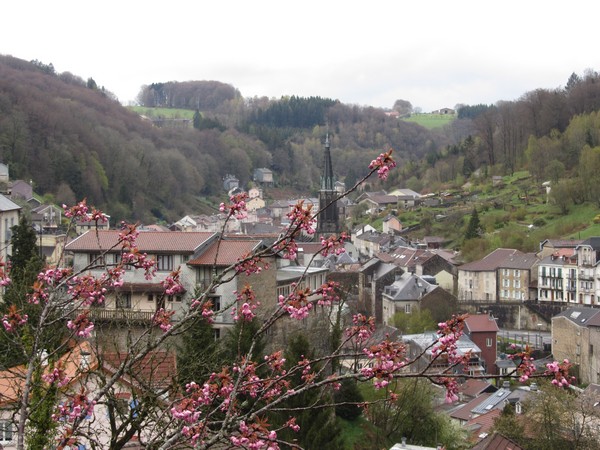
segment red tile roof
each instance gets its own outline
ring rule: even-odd
[[[490,388],[491,384],[485,380],[479,379],[468,379],[459,386],[459,392],[467,396],[471,397],[475,397],[482,393],[482,392],[488,388]]]
[[[474,441],[478,441],[482,438],[478,437],[483,434],[487,435],[493,427],[495,421],[502,413],[502,409],[492,409],[490,411],[471,419],[465,424],[465,428],[473,430],[473,435],[472,437]],[[495,447],[485,447],[488,448],[497,448]],[[503,449],[506,447],[499,447]]]
[[[149,231],[140,233],[136,241],[139,251],[150,253],[162,252],[167,253],[193,253],[201,246],[209,241],[216,234],[211,232],[162,232]],[[99,230],[101,231],[90,230],[68,243],[65,250],[77,252],[95,252],[107,250],[118,244],[120,231],[116,230]]]
[[[97,360],[92,350],[91,346],[88,341],[83,341],[60,357],[59,361],[65,373],[66,378],[72,381],[87,371],[81,365],[83,354],[88,355],[89,370],[94,370],[97,366]],[[12,403],[19,399],[25,383],[26,366],[22,365],[0,372],[0,405]],[[49,365],[44,371],[49,372]]]
[[[514,442],[498,433],[494,433],[493,435],[489,435],[477,444],[470,449],[472,450],[523,450],[523,447]]]
[[[473,409],[477,406],[485,401],[492,394],[484,393],[479,396],[471,400],[467,403],[458,409],[452,412],[450,415],[453,418],[465,421],[468,421],[471,417],[472,414],[471,411]]]
[[[465,325],[468,332],[498,332],[499,328],[496,321],[487,314],[477,314],[475,315],[469,315],[465,320]]]
[[[211,265],[215,264],[215,257],[218,253],[216,264],[220,266],[227,266],[235,263],[241,258],[247,255],[261,244],[261,240],[223,240],[219,243],[216,241],[211,244],[209,248],[198,257],[187,262],[190,265]]]

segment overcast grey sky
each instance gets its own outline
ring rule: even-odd
[[[245,97],[294,95],[330,97],[351,104],[392,107],[396,99],[405,99],[426,112],[459,103],[474,104],[516,99],[526,92],[539,88],[556,88],[564,85],[572,71],[581,75],[587,69],[600,70],[597,23],[600,3],[586,0],[556,1],[512,0],[464,1],[353,1],[217,0],[207,1],[103,0],[22,0],[3,2],[0,32],[0,53],[28,60],[36,59],[53,65],[58,72],[68,71],[85,79],[92,77],[98,84],[113,92],[125,104],[135,99],[142,85],[154,82],[198,80],[215,80],[231,84]]]

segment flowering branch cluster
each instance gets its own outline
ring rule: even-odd
[[[348,235],[343,231],[339,236],[331,235],[327,237],[323,236],[321,238],[321,248],[320,252],[323,256],[327,256],[331,254],[339,255],[345,252],[344,244],[348,239]]]
[[[304,206],[304,201],[300,199],[294,206],[290,212],[286,215],[290,222],[285,235],[274,247],[274,251],[282,252],[282,257],[291,260],[295,260],[297,256],[298,247],[295,239],[302,233],[312,236],[315,232],[316,219],[312,212],[312,205]]]
[[[62,207],[64,212],[65,217],[72,219],[76,219],[82,222],[95,222],[97,225],[101,223],[108,223],[108,217],[101,211],[94,208],[90,211],[86,199],[84,199],[76,205],[69,207],[63,203]]]
[[[315,290],[314,294],[319,296],[317,301],[317,305],[322,306],[330,306],[335,303],[339,302],[339,297],[337,294],[337,290],[339,287],[339,283],[334,281],[328,281],[319,287]]]
[[[243,273],[248,276],[261,273],[263,269],[268,271],[269,267],[269,264],[262,261],[261,257],[254,255],[247,255],[242,257],[236,265],[235,268],[236,273]]]
[[[389,170],[396,167],[396,162],[391,158],[392,148],[386,152],[382,153],[374,160],[369,164],[369,169],[373,170],[377,168],[378,177],[383,180],[386,180],[389,174]]]
[[[60,360],[53,369],[48,373],[42,375],[42,379],[49,384],[53,384],[56,383],[59,388],[66,386],[70,382],[70,378],[67,376]]]
[[[89,400],[84,388],[81,388],[80,392],[72,396],[70,400],[63,403],[57,406],[56,410],[52,416],[52,419],[56,421],[62,421],[73,422],[79,418],[83,413],[86,416],[90,416],[94,413],[95,401]]]
[[[260,304],[257,300],[254,292],[250,286],[246,284],[240,292],[235,292],[239,308],[237,307],[232,308],[232,313],[234,321],[242,320],[248,322],[252,321],[254,317],[256,317],[255,311]]]
[[[94,328],[94,324],[89,319],[90,310],[85,310],[77,315],[74,319],[67,322],[67,328],[73,331],[77,337],[87,338],[90,337],[91,333]]]
[[[463,334],[465,315],[461,315],[459,316],[453,316],[449,321],[438,323],[438,338],[436,343],[431,350],[433,359],[439,358],[443,356],[447,358],[449,366],[454,366],[469,360],[470,355],[459,355],[457,342]]]
[[[182,270],[178,269],[172,272],[160,283],[166,295],[173,296],[184,292],[186,290],[182,284],[180,279],[181,271]]]
[[[2,324],[7,332],[11,333],[16,331],[19,327],[27,323],[28,319],[28,314],[22,314],[17,308],[15,304],[9,306],[8,313],[3,316],[2,320]]]
[[[366,342],[373,334],[375,330],[375,319],[372,317],[368,317],[360,313],[353,316],[352,323],[353,321],[353,326],[347,328],[346,333],[347,337],[355,341],[360,344]]]
[[[277,434],[282,429],[273,429],[263,416],[270,410],[280,407],[285,410],[283,402],[310,389],[319,389],[325,386],[339,387],[343,378],[372,380],[377,389],[386,388],[394,378],[402,377],[409,363],[406,345],[386,338],[382,342],[368,343],[375,331],[375,318],[356,313],[345,331],[346,342],[356,347],[354,356],[366,358],[367,362],[360,371],[343,375],[335,372],[328,377],[323,367],[340,357],[341,348],[329,354],[312,360],[304,356],[294,365],[287,365],[282,351],[271,352],[260,362],[254,362],[246,355],[213,373],[204,381],[187,383],[185,392],[173,391],[171,415],[177,428],[172,434],[174,441],[184,436],[192,446],[213,445],[251,449],[279,450],[280,444]],[[112,266],[102,264],[103,275],[73,274],[71,269],[47,268],[39,274],[28,300],[44,307],[51,304],[53,292],[67,293],[67,300],[61,299],[60,307],[65,307],[68,328],[77,337],[89,337],[95,326],[89,319],[90,310],[77,311],[82,306],[87,308],[105,304],[107,293],[122,286],[126,266],[141,269],[148,280],[156,276],[156,262],[138,249],[137,242],[139,231],[135,225],[122,224],[118,244],[104,252],[119,250],[120,261]],[[258,274],[269,266],[263,262],[262,255],[277,253],[288,259],[296,259],[298,249],[296,241],[301,234],[314,235],[316,219],[311,207],[299,201],[287,215],[290,223],[284,235],[269,249],[244,256],[229,268],[237,276]],[[279,296],[277,302],[279,307],[265,323],[260,333],[281,318],[305,319],[316,306],[330,307],[339,302],[337,283],[328,282],[313,290],[303,287],[301,277],[288,296]],[[169,336],[179,331],[179,326],[189,324],[201,315],[208,323],[212,323],[215,312],[210,298],[205,292],[192,300],[189,311],[185,311],[178,324],[173,321],[175,312],[159,308],[151,322],[165,333],[148,333],[154,341],[129,359],[119,370],[130,369]],[[114,377],[92,397],[83,389],[77,393],[61,392],[68,399],[57,407],[53,418],[69,424],[62,442],[75,435],[85,416],[93,414],[95,404],[114,387],[118,377]],[[463,332],[465,316],[455,316],[449,321],[440,323],[436,343],[430,348],[433,359],[447,359],[449,369],[465,363],[470,355],[460,355],[457,343]],[[256,317],[260,303],[250,285],[246,285],[235,293],[236,302],[232,312],[235,321],[250,321]],[[446,388],[446,400],[451,402],[457,399],[457,377],[447,371],[430,375],[424,372],[416,375],[428,378]],[[85,200],[71,208],[64,207],[66,217],[99,223],[107,219],[99,210],[89,210]],[[229,204],[222,203],[220,209],[228,218],[242,219],[246,217],[246,193],[231,196]],[[568,375],[569,362],[547,364],[545,375],[553,377],[553,384],[567,387],[572,380]],[[379,155],[368,167],[384,181],[395,164],[390,150]],[[338,236],[322,237],[320,255],[340,255],[348,236],[343,233]],[[27,316],[12,305],[1,320],[6,331],[13,332],[27,323]],[[165,295],[176,295],[184,292],[179,269],[169,274],[161,283]],[[70,383],[63,367],[58,365],[43,375],[44,382],[63,387]],[[519,373],[523,381],[533,373],[533,362],[527,353],[519,355]],[[0,285],[10,282],[4,265],[0,262]],[[282,426],[298,432],[299,426],[293,416]],[[22,396],[22,413],[24,417],[28,412],[27,395]],[[175,448],[181,442],[165,442],[163,448]],[[223,278],[215,278],[211,287],[224,283]]]
[[[561,362],[556,361],[546,364],[546,369],[541,376],[548,377],[552,377],[552,384],[558,387],[566,388],[575,382],[575,378],[569,375],[569,371],[572,365],[567,358]],[[517,366],[516,370],[519,375],[519,381],[524,382],[528,381],[533,376],[538,374],[538,368],[534,363],[534,359],[531,355],[531,350],[529,346],[525,346],[524,350],[517,352],[508,355],[508,358],[517,362]],[[517,350],[516,344],[511,344],[511,350]]]
[[[552,384],[558,387],[566,388],[575,382],[575,377],[569,375],[569,371],[572,366],[568,359],[564,359],[562,363],[555,361],[551,363],[546,364],[546,368],[545,375],[553,376]]]
[[[175,313],[175,311],[165,311],[164,308],[159,308],[161,309],[157,310],[153,317],[153,324],[160,327],[164,332],[169,331],[172,327],[171,321],[172,317]]]
[[[406,354],[406,347],[403,343],[391,341],[387,339],[382,342],[364,349],[364,354],[373,362],[361,370],[361,374],[366,378],[373,378],[375,382],[374,384],[376,389],[381,389],[388,385],[393,378],[394,374],[398,373],[407,363]]]
[[[183,422],[182,433],[190,439],[193,445],[201,445],[210,432],[207,426],[212,416],[218,412],[234,416],[239,413],[246,397],[269,404],[287,393],[291,393],[289,380],[285,378],[288,374],[284,367],[285,360],[278,351],[264,357],[264,362],[260,364],[243,360],[240,365],[234,365],[231,371],[226,367],[219,373],[212,373],[206,382],[202,385],[192,382],[186,385],[186,396],[170,409],[174,418]],[[258,449],[278,449],[276,432],[268,429],[269,424],[257,416],[249,420],[240,420],[237,430],[228,438],[231,444],[238,447]],[[285,425],[297,430],[294,420]],[[218,423],[224,424],[222,418]]]
[[[227,217],[234,217],[239,220],[243,219],[247,217],[247,212],[246,201],[248,197],[247,193],[240,193],[234,195],[230,197],[230,204],[221,203],[219,208],[221,212],[227,212]]]
[[[286,297],[279,294],[278,301],[279,306],[293,318],[299,320],[305,319],[313,308],[313,304],[309,299],[311,292],[309,288],[301,289],[296,289],[297,284],[292,282],[292,292]]]
[[[11,280],[9,276],[10,268],[10,262],[7,263],[3,262],[1,258],[0,259],[0,285],[1,287],[8,286],[11,282]]]

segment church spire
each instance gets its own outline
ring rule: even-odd
[[[323,172],[321,178],[321,182],[319,194],[319,209],[324,209],[318,214],[317,221],[317,237],[324,235],[334,234],[339,232],[339,216],[337,206],[337,194],[335,191],[335,181],[333,173],[333,168],[330,149],[329,132],[327,132],[325,141],[323,163]]]
[[[325,143],[325,147],[323,165],[323,173],[321,177],[321,191],[327,191],[325,190],[333,191],[335,182],[333,174],[333,170],[331,158],[329,139],[329,135],[327,132]]]

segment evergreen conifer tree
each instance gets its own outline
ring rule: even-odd
[[[476,209],[474,208],[471,215],[467,228],[465,235],[465,239],[472,239],[480,237],[480,222],[478,214]]]
[[[333,401],[332,395],[327,391],[320,389],[309,389],[302,394],[292,398],[285,403],[284,408],[290,409],[289,416],[296,417],[296,422],[300,427],[298,432],[285,428],[278,433],[278,437],[288,442],[293,442],[306,450],[321,449],[330,449],[334,450],[343,448],[340,433],[340,427],[336,420],[335,411],[332,405]],[[286,365],[290,368],[296,366],[303,357],[312,359],[312,352],[308,339],[300,333],[289,342],[285,352]],[[284,422],[290,417],[284,416],[285,412],[274,412],[272,422],[277,423],[281,421]],[[293,387],[300,387],[304,385],[299,371],[292,380]]]

